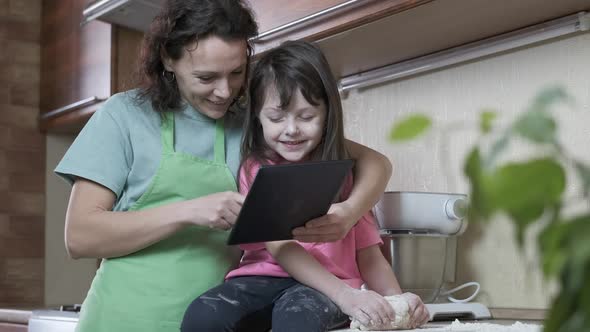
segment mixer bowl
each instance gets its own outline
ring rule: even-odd
[[[411,292],[417,294],[426,303],[431,303],[435,301],[444,283],[452,280],[445,280],[445,269],[447,265],[446,254],[448,237],[418,236],[396,236],[382,235],[382,239],[384,244],[381,248],[383,254],[391,266],[404,292]]]

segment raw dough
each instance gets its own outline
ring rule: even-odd
[[[379,325],[374,325],[366,326],[362,324],[357,320],[353,319],[350,326],[351,329],[357,329],[365,331],[382,331],[386,330],[409,329],[410,318],[409,313],[409,304],[403,296],[399,295],[392,296],[386,296],[385,298],[390,304],[395,312],[395,317],[394,321],[387,323]]]

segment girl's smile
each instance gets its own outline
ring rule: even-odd
[[[284,108],[280,108],[280,98],[274,87],[267,90],[267,94],[259,116],[263,131],[265,141],[270,148],[276,152],[283,158],[288,161],[295,162],[305,160],[308,156],[318,145],[321,141],[324,131],[326,115],[327,111],[324,103],[321,100],[318,105],[312,105],[304,97],[299,89],[294,93],[288,105]]]

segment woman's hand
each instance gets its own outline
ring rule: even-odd
[[[294,238],[299,241],[304,242],[332,242],[344,238],[349,231],[356,223],[359,219],[346,201],[338,203],[332,204],[327,214],[307,222],[304,226],[296,228],[293,231]]]
[[[348,288],[340,293],[334,302],[337,304],[344,313],[357,320],[365,326],[378,325],[382,325],[395,319],[395,313],[392,307],[384,297],[373,291],[363,291],[351,288]]]
[[[428,310],[420,298],[420,297],[415,294],[408,292],[401,294],[408,303],[409,307],[408,312],[410,316],[410,325],[412,328],[416,328],[428,322],[430,318],[430,314],[429,314]]]
[[[244,201],[244,196],[236,192],[227,191],[213,194],[186,201],[184,206],[186,207],[186,219],[188,223],[216,229],[226,230],[232,227],[236,220]]]

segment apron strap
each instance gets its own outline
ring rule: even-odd
[[[169,153],[174,152],[174,114],[170,112],[164,112],[162,114],[161,135],[161,139],[162,149],[164,153]]]
[[[224,122],[224,118],[216,119],[216,132],[214,148],[214,161],[217,163],[225,164],[225,141]]]

